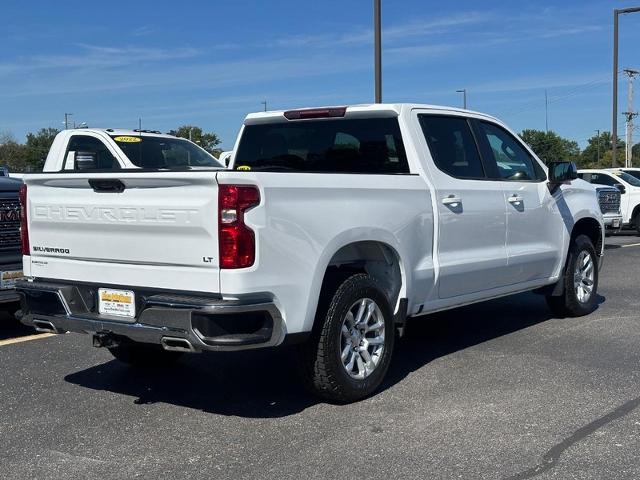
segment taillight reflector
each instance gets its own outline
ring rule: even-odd
[[[260,203],[260,194],[257,186],[243,185],[219,185],[218,190],[219,263],[221,268],[229,269],[250,267],[255,262],[255,234],[244,222],[244,215],[246,211]]]
[[[21,242],[21,249],[23,255],[30,255],[30,250],[28,228],[28,218],[27,195],[27,185],[23,184],[20,188],[19,193],[20,208],[21,222],[20,232]]]
[[[314,119],[315,118],[327,118],[344,117],[346,113],[346,107],[330,107],[328,108],[302,109],[300,110],[291,110],[284,112],[284,116],[289,120]]]

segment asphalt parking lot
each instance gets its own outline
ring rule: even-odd
[[[640,478],[640,327],[638,285],[640,278],[640,236],[624,235],[608,238],[605,265],[600,278],[600,306],[591,316],[574,319],[554,319],[540,296],[525,294],[442,313],[411,322],[397,349],[384,389],[372,398],[345,407],[323,403],[305,393],[298,382],[292,355],[286,351],[191,355],[169,370],[150,373],[131,370],[114,360],[106,350],[91,348],[89,336],[74,335],[30,337],[34,332],[0,317],[0,477],[5,479],[238,478],[328,478],[599,479]]]

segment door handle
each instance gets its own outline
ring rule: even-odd
[[[515,205],[517,205],[521,204],[523,199],[519,195],[515,194],[514,194],[507,198],[508,202],[509,202]]]
[[[452,195],[442,199],[442,204],[443,204],[447,206],[455,207],[454,208],[462,204],[461,198],[460,198],[456,196]]]
[[[89,179],[88,182],[94,191],[98,193],[120,193],[124,191],[126,187],[122,181],[118,179]]]

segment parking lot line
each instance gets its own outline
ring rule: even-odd
[[[640,246],[640,243],[632,243],[634,244],[630,244],[622,245],[623,248],[628,247]]]
[[[20,337],[13,338],[2,340],[0,340],[0,347],[3,346],[19,343],[47,338],[56,335],[52,333],[42,333],[40,334],[36,334]]]

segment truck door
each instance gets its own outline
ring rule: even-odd
[[[508,280],[510,284],[518,284],[553,276],[563,257],[563,234],[569,226],[563,228],[563,220],[555,200],[549,190],[545,172],[539,163],[523,144],[504,128],[494,123],[482,120],[472,120],[481,153],[491,175],[497,177],[497,184],[503,192],[507,213],[507,228]]]
[[[499,185],[488,178],[467,117],[425,113],[418,113],[418,120],[427,143],[423,161],[434,184],[438,215],[437,260],[439,266],[438,296],[442,299],[480,292],[507,285],[508,281],[505,268],[507,264],[506,237],[506,213],[504,197]]]

